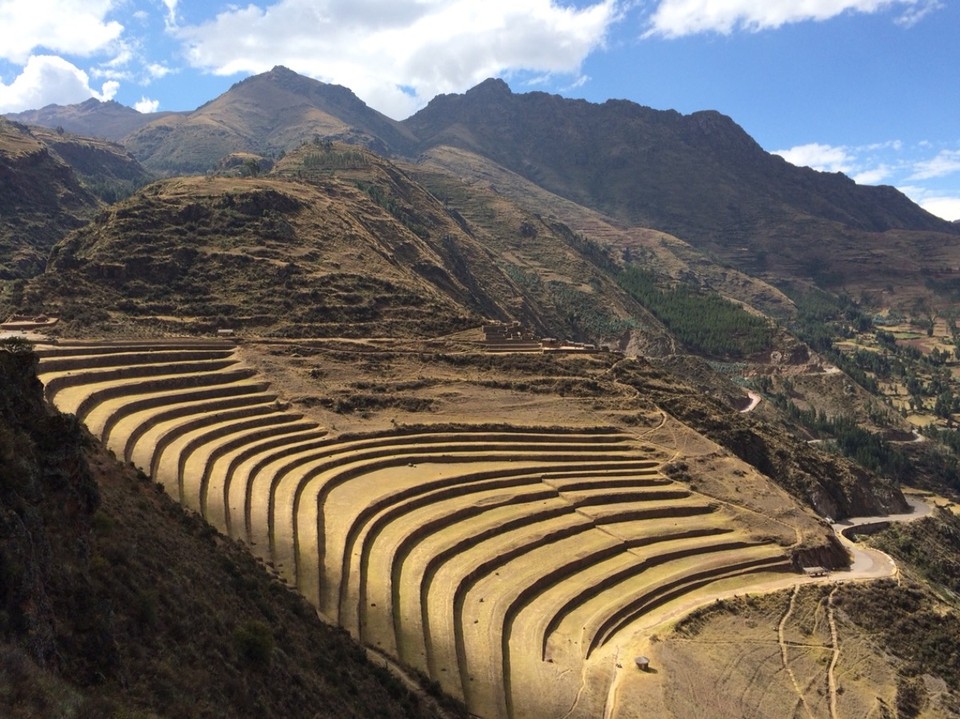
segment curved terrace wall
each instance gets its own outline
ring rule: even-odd
[[[171,340],[162,342],[70,343],[41,349],[40,377],[53,404],[76,414],[121,457],[151,471],[154,479],[224,532],[246,542],[331,619],[360,639],[435,679],[445,690],[464,699],[473,714],[491,718],[528,716],[538,696],[551,706],[572,705],[578,682],[557,685],[555,678],[564,674],[607,682],[621,642],[627,647],[636,628],[667,602],[709,591],[712,583],[789,570],[788,549],[746,534],[731,521],[736,508],[725,508],[665,476],[637,437],[614,429],[441,426],[402,427],[362,435],[333,436],[312,420],[282,409],[263,378],[244,364],[232,343]],[[580,716],[592,716],[598,701],[590,698]]]

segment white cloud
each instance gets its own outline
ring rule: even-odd
[[[824,21],[845,13],[870,13],[890,9],[898,9],[902,11],[897,21],[900,25],[912,26],[930,12],[943,6],[939,0],[679,0],[660,0],[649,19],[649,27],[645,35],[675,38],[701,33],[729,34],[739,30],[754,32],[769,29],[775,29],[787,24],[809,21]]]
[[[116,4],[110,0],[1,0],[0,5],[0,26],[3,30],[0,45],[0,58],[22,65],[38,50],[61,54],[88,56],[105,50],[120,37],[123,27],[118,21],[106,19]]]
[[[93,92],[93,96],[102,101],[108,101],[113,99],[120,87],[120,83],[114,80],[110,80],[103,83],[102,88],[100,93]]]
[[[146,114],[157,112],[159,108],[159,100],[151,99],[142,96],[140,100],[134,104],[134,109],[138,112]]]
[[[951,221],[960,220],[960,192],[953,187],[949,190],[939,189],[932,189],[924,186],[903,184],[905,185],[898,185],[897,189],[904,193],[913,201],[929,212],[942,218]]]
[[[946,176],[960,171],[960,150],[941,150],[934,158],[916,163],[913,168],[913,172],[907,179],[911,181],[926,180]]]
[[[29,58],[21,73],[8,85],[0,83],[0,112],[17,112],[29,109],[36,109],[52,103],[67,104],[81,102],[92,97],[105,101],[113,98],[119,88],[119,83],[114,80],[106,81],[99,92],[90,87],[90,79],[87,73],[66,60],[57,56],[37,55]]]
[[[911,7],[907,8],[897,20],[897,24],[908,28],[914,26],[930,13],[945,7],[944,3],[937,0],[928,0],[925,2],[916,2]]]
[[[172,27],[176,25],[177,19],[177,14],[178,0],[162,0],[163,3],[167,11],[165,21],[168,27]]]
[[[161,79],[174,71],[172,69],[160,63],[148,63],[145,69],[150,79]]]
[[[894,150],[900,152],[903,148],[903,143],[900,139],[875,143],[865,145],[860,148],[863,151],[874,152],[884,150]]]
[[[927,211],[944,219],[951,221],[960,221],[960,195],[952,197],[932,197],[924,200],[919,203]]]
[[[522,71],[579,76],[583,60],[593,51],[603,46],[608,28],[622,16],[620,0],[599,0],[583,9],[561,5],[555,0],[362,0],[281,0],[265,7],[252,4],[223,11],[209,22],[175,30],[184,43],[191,65],[222,75],[264,72],[278,63],[317,79],[347,86],[372,106],[398,119],[411,113],[439,93],[460,92],[489,77]]]
[[[827,145],[818,143],[811,143],[784,150],[773,151],[773,154],[779,155],[789,162],[799,167],[806,167],[825,172],[842,172],[847,173],[851,171],[855,158],[848,152],[847,148]]]
[[[852,178],[857,184],[872,185],[880,184],[885,180],[891,177],[894,173],[894,169],[886,164],[881,164],[874,167],[868,168],[852,174]]]

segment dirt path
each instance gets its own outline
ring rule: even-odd
[[[796,600],[800,588],[799,584],[794,586],[787,608],[778,625],[778,641],[780,648],[782,666],[786,671],[797,694],[797,703],[803,706],[806,715],[812,719],[814,718],[806,701],[804,693],[792,669],[788,655],[788,647],[785,630],[786,625],[794,611]]]
[[[827,598],[827,616],[831,634],[831,639],[833,651],[827,673],[830,715],[831,719],[838,719],[837,702],[837,692],[836,667],[839,661],[840,653],[840,645],[838,631],[833,609],[834,598],[840,586],[836,585]]]

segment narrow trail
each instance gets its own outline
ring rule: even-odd
[[[619,360],[609,367],[607,371],[604,374],[609,377],[609,381],[616,386],[626,390],[626,395],[633,399],[638,399],[641,395],[640,391],[632,385],[622,382],[616,378],[616,368],[628,360],[626,357]]]
[[[786,671],[797,694],[798,700],[798,704],[802,706],[807,717],[814,719],[813,715],[806,701],[804,692],[799,683],[791,667],[788,655],[788,645],[785,635],[785,631],[786,625],[794,611],[796,599],[801,585],[795,585],[786,610],[779,623],[778,628],[778,641],[780,648],[782,666]]]
[[[568,719],[577,709],[583,695],[587,688],[587,680],[585,674],[585,668],[581,666],[581,677],[579,689],[568,711],[559,718],[562,719]]]
[[[835,586],[827,598],[827,617],[830,628],[833,651],[827,674],[828,684],[829,701],[830,715],[831,719],[838,719],[837,702],[838,690],[837,692],[836,669],[840,655],[840,646],[837,627],[833,609],[834,598],[839,588]]]
[[[614,657],[615,674],[610,683],[607,697],[604,704],[603,719],[613,719],[617,714],[619,694],[619,690],[622,676],[620,658],[620,648],[618,647]]]

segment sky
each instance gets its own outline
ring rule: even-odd
[[[0,114],[95,98],[120,102],[142,112],[195,109],[243,78],[282,65],[315,79],[348,87],[369,105],[395,119],[405,119],[441,93],[462,93],[490,76],[504,78],[515,92],[541,91],[597,102],[621,98],[658,109],[689,113],[710,108],[730,116],[765,149],[801,166],[845,174],[862,184],[892,184],[935,215],[960,220],[960,0],[259,0],[231,3],[203,0],[0,0]]]

